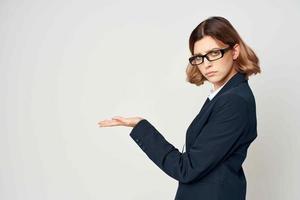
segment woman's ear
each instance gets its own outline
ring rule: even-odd
[[[232,49],[232,52],[233,60],[236,60],[238,57],[240,52],[240,48],[239,44],[235,44]]]

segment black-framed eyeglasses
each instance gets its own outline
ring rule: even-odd
[[[204,55],[197,54],[190,57],[189,60],[190,64],[194,66],[196,66],[202,64],[204,61],[204,56],[209,61],[219,60],[218,59],[222,58],[225,53],[233,47],[230,46],[222,49],[215,49],[211,50],[207,53]]]

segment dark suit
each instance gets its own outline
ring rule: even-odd
[[[178,185],[175,200],[246,200],[246,180],[242,166],[247,154],[247,150],[250,144],[257,136],[256,109],[255,100],[246,78],[242,73],[238,72],[230,79],[211,101],[208,98],[198,114],[190,124],[186,132],[186,152],[182,153],[165,139],[151,123],[145,119],[142,120],[131,130],[130,135],[134,140],[153,162],[162,170],[171,177],[178,180]]]

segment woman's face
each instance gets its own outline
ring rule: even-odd
[[[239,46],[237,43],[233,48],[225,52],[225,53],[222,58],[219,59],[214,61],[208,61],[205,57],[202,64],[198,65],[198,67],[203,76],[210,82],[214,85],[215,90],[221,86],[234,75],[237,71],[233,68],[234,60],[238,57],[239,51]],[[209,51],[215,49],[222,49],[227,47],[230,45],[225,44],[222,42],[213,38],[210,36],[205,36],[200,40],[196,41],[194,45],[194,54],[199,54],[204,55]],[[209,72],[213,72],[211,71],[216,71],[210,75],[206,74]]]

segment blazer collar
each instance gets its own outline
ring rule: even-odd
[[[211,101],[213,101],[218,96],[222,94],[230,89],[235,87],[244,82],[247,82],[248,81],[246,77],[246,74],[239,72],[237,72],[234,76],[230,77],[232,78],[226,82],[226,83],[221,89],[214,97]]]

